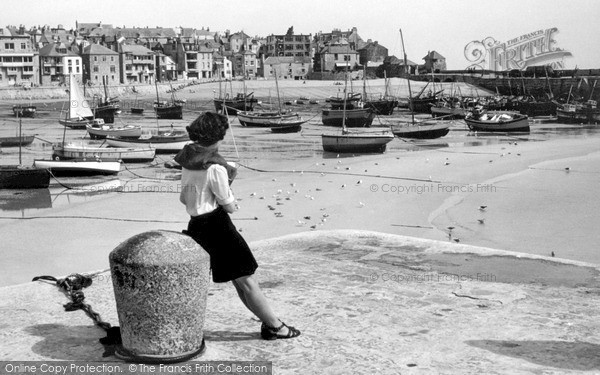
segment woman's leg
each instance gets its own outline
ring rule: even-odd
[[[244,276],[232,281],[244,305],[260,319],[264,323],[271,327],[277,327],[281,326],[281,321],[276,316],[269,305],[267,300],[255,279],[251,276]],[[281,334],[287,334],[287,327],[284,326],[280,331]]]

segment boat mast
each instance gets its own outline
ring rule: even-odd
[[[23,164],[22,163],[22,122],[21,118],[20,113],[21,112],[17,111],[17,115],[19,119],[19,165]]]
[[[407,79],[409,94],[409,108],[411,111],[411,116],[412,122],[414,125],[414,112],[412,104],[411,106],[412,98],[412,94],[409,76],[407,61],[407,56],[404,45],[402,32],[400,28],[400,35],[401,39],[404,58],[405,72],[407,75]]]
[[[278,83],[277,72],[275,66],[273,66],[274,73],[275,77],[276,88],[277,92],[278,103],[279,111],[280,115],[282,113],[281,102],[279,90]]]
[[[342,130],[342,134],[346,134],[347,133],[346,122],[346,114],[347,98],[348,94],[347,91],[348,71],[348,67],[349,61],[348,63],[349,57],[349,53],[348,56],[344,57],[346,61],[345,79],[344,94],[343,111]]]

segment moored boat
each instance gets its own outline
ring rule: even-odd
[[[530,130],[528,119],[528,116],[516,112],[504,111],[486,111],[482,112],[476,111],[468,113],[464,120],[469,128],[469,129],[478,131],[499,132],[529,132]]]
[[[29,136],[14,136],[0,137],[0,147],[11,147],[26,146],[31,144],[35,138],[34,134]]]
[[[376,134],[378,133],[353,133],[348,131],[341,134],[330,135],[326,134],[322,134],[322,146],[324,151],[340,153],[382,153],[386,150],[387,144],[393,140],[394,136],[388,133]]]
[[[155,149],[157,153],[171,153],[180,151],[185,145],[191,143],[189,136],[186,131],[171,131],[167,132],[163,132],[144,134],[140,137],[136,138],[130,137],[119,137],[107,136],[106,141],[111,147],[117,147],[134,148],[142,146],[151,147]]]
[[[224,110],[226,110],[228,115],[236,115],[240,112],[246,112],[253,111],[254,105],[259,101],[253,97],[253,93],[246,95],[242,93],[239,93],[231,99],[227,93],[223,98],[215,98],[214,103],[216,111],[220,113],[225,113]]]
[[[88,124],[86,127],[87,131],[92,139],[103,139],[110,135],[114,136],[127,137],[140,137],[142,133],[142,129],[141,126],[129,125],[120,126],[108,125],[101,123],[97,123]]]
[[[154,160],[156,151],[155,149],[149,146],[133,148],[135,147],[91,147],[87,145],[64,144],[53,145],[53,149],[52,160],[63,160],[94,161],[98,160],[103,161],[121,161],[127,163],[148,162]]]
[[[36,106],[30,105],[14,105],[12,109],[13,109],[13,113],[15,117],[35,117],[36,112],[37,110]]]
[[[121,165],[121,163],[116,161],[82,161],[60,160],[52,160],[34,159],[34,167],[48,169],[53,175],[60,176],[78,176],[101,175],[110,175],[119,173]]]
[[[43,168],[33,166],[11,165],[0,165],[0,189],[36,189],[47,188],[49,185],[50,176],[47,170]]]
[[[327,126],[331,126],[342,127],[342,123],[345,123],[345,127],[349,128],[356,127],[370,127],[375,116],[371,109],[361,108],[359,109],[326,109],[322,110],[322,123]]]
[[[444,120],[427,120],[429,121],[405,123],[392,126],[391,130],[394,135],[400,138],[421,139],[434,139],[442,137],[449,133],[452,121]]]
[[[89,104],[84,95],[74,75],[70,75],[69,104],[69,108],[64,117],[59,119],[59,123],[67,127],[74,129],[85,129],[87,125],[91,123],[94,116]]]

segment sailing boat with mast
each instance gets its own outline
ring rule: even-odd
[[[449,128],[452,122],[444,120],[429,120],[424,122],[416,123],[414,115],[415,111],[413,106],[411,106],[411,123],[402,123],[398,125],[392,126],[392,133],[396,136],[400,138],[429,139],[434,139],[444,136],[449,133]],[[400,28],[400,34],[403,48],[405,69],[407,72],[407,55],[405,51],[402,33]],[[413,103],[410,80],[407,75],[407,79],[410,102]]]
[[[253,111],[254,105],[259,102],[254,96],[254,92],[246,94],[245,80],[244,85],[243,92],[238,92],[234,98],[233,95],[231,81],[230,82],[231,95],[225,91],[223,95],[222,84],[222,77],[223,73],[219,70],[219,96],[213,99],[215,110],[219,113],[226,113],[229,115],[236,115],[240,112],[246,112]]]
[[[278,106],[278,111],[262,111],[258,112],[254,111],[241,111],[237,113],[238,119],[242,126],[255,127],[270,127],[273,132],[297,132],[301,130],[301,125],[306,121],[297,112],[286,111],[282,110],[277,74],[275,67],[273,67],[277,92]]]
[[[69,109],[65,113],[65,119],[59,119],[59,123],[67,127],[74,129],[85,129],[87,124],[94,122],[94,115],[90,107],[89,103],[85,98],[84,94],[78,83],[76,78],[74,75],[70,75],[69,100]],[[103,119],[97,119],[98,123],[104,123]]]
[[[364,132],[352,132],[347,129],[346,124],[346,111],[352,111],[347,109],[346,103],[344,102],[341,119],[342,119],[342,129],[341,134],[330,135],[322,134],[322,144],[323,150],[327,152],[346,153],[382,153],[386,150],[387,144],[393,140],[394,136],[388,132],[377,133],[373,132],[366,133]],[[346,67],[344,97],[347,98],[347,69]]]
[[[99,118],[103,119],[105,123],[114,123],[114,119],[116,114],[120,111],[119,100],[115,98],[110,98],[108,93],[107,84],[107,77],[102,76],[102,81],[104,89],[104,99],[102,100],[95,101],[95,107],[91,108],[95,118],[99,119]],[[96,96],[93,97],[96,98]]]
[[[182,108],[183,106],[181,101],[175,99],[174,91],[170,82],[169,82],[171,94],[171,102],[161,101],[159,97],[158,90],[157,82],[155,79],[155,83],[157,99],[154,104],[154,108],[156,115],[158,119],[182,119]]]
[[[388,94],[388,83],[387,76],[384,70],[384,76],[385,92],[383,96],[377,99],[370,99],[367,97],[366,86],[366,65],[363,71],[363,88],[364,108],[371,108],[374,113],[378,115],[386,115],[384,116],[392,115],[395,107],[398,105],[398,100]]]
[[[0,189],[33,189],[48,188],[49,184],[50,175],[46,169],[33,166],[22,166],[22,155],[21,142],[18,142],[19,146],[19,165],[0,165]],[[22,138],[22,123],[21,116],[19,116],[19,138]]]

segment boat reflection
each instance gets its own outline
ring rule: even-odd
[[[50,190],[46,188],[46,189],[9,190],[0,190],[0,211],[22,211],[32,209],[43,209],[52,207],[52,202]]]

